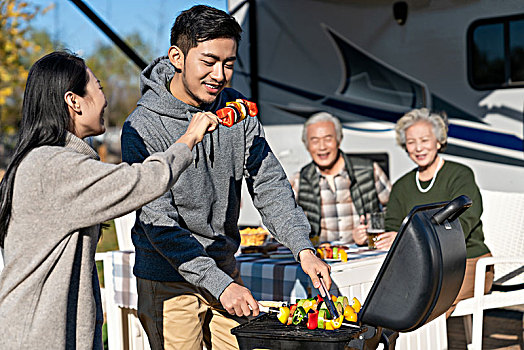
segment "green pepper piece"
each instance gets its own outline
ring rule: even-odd
[[[305,310],[302,306],[298,306],[294,313],[292,323],[295,325],[299,325],[304,319],[306,315],[306,311]]]

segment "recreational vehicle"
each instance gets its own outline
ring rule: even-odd
[[[311,160],[301,141],[302,122],[315,112],[326,111],[339,117],[344,125],[343,151],[353,153],[387,153],[390,178],[394,181],[415,166],[395,142],[394,125],[397,119],[410,109],[424,107],[447,114],[449,122],[449,143],[443,158],[467,164],[474,170],[479,186],[484,189],[517,192],[524,192],[523,112],[524,104],[524,8],[519,0],[494,1],[490,0],[440,1],[424,0],[393,1],[385,0],[260,0],[252,1],[228,0],[228,10],[236,16],[244,31],[239,48],[239,58],[232,86],[258,102],[260,114],[270,145],[290,176]]]

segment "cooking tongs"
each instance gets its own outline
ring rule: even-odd
[[[323,298],[326,305],[333,318],[333,319],[337,319],[339,316],[338,312],[332,300],[329,292],[325,284],[321,275],[322,274],[318,274],[318,275],[320,282],[320,288],[318,289],[322,289],[324,292],[325,297]]]

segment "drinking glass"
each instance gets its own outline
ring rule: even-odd
[[[377,240],[378,235],[385,232],[385,227],[384,212],[373,212],[366,215],[368,226],[367,228],[368,246],[369,249],[376,249],[375,243]]]

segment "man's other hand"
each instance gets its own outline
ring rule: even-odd
[[[257,301],[253,297],[249,289],[238,284],[233,282],[224,290],[220,296],[220,301],[223,306],[229,314],[239,316],[239,317],[252,315],[257,317],[259,313],[259,307]]]

